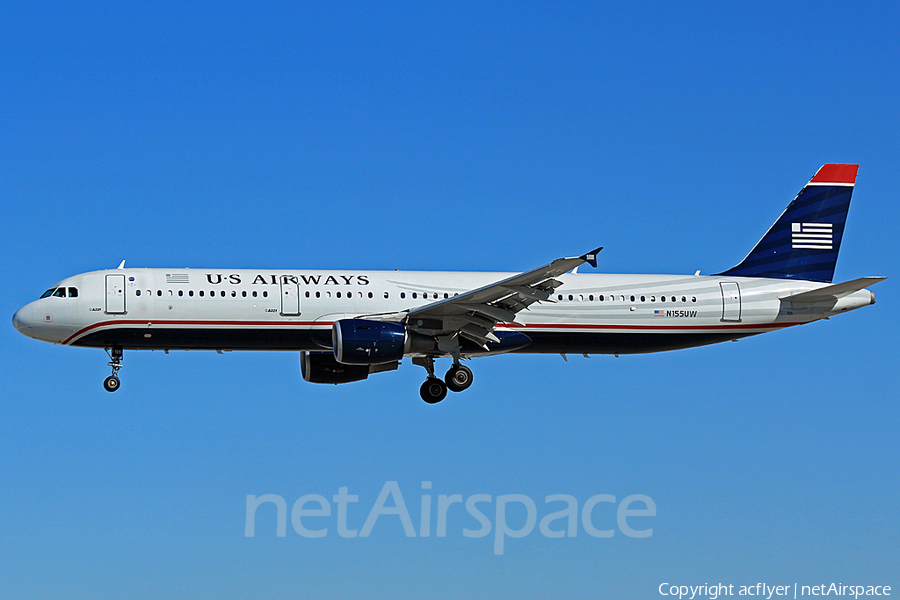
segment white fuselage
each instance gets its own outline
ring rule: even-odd
[[[130,268],[85,273],[62,280],[54,288],[68,290],[29,303],[17,312],[13,320],[17,329],[30,337],[58,344],[90,347],[136,349],[283,350],[330,350],[332,325],[338,319],[402,312],[502,280],[513,274],[496,272],[449,272],[137,269]],[[780,298],[826,286],[820,283],[782,279],[694,276],[567,273],[557,278],[563,283],[552,296],[553,302],[542,302],[517,314],[517,324],[500,324],[497,328],[524,332],[533,341],[520,352],[620,354],[658,351],[704,345],[814,321],[874,303],[874,295],[864,288],[831,302],[795,304]]]

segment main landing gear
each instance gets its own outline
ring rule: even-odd
[[[122,348],[112,347],[114,348],[106,348],[106,351],[111,360],[108,364],[112,369],[112,374],[104,380],[103,385],[108,392],[114,392],[120,388],[120,381],[117,374],[122,367],[121,361],[122,363],[123,352]]]
[[[420,388],[420,394],[425,403],[435,404],[443,400],[447,395],[448,390],[455,392],[460,392],[466,389],[473,383],[473,373],[469,368],[460,364],[457,360],[446,373],[443,381],[434,374],[434,358],[429,356],[420,358],[414,358],[413,363],[424,367],[428,374],[427,378]]]

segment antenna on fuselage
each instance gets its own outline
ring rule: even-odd
[[[124,266],[126,261],[124,259],[119,265],[117,268],[119,270],[124,269]]]

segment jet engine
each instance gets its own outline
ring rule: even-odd
[[[339,384],[365,380],[370,374],[395,370],[399,367],[399,360],[376,365],[350,365],[337,362],[331,352],[317,352],[301,351],[300,356],[301,372],[304,380],[311,383],[330,384]]]
[[[404,325],[397,322],[386,322],[361,319],[342,319],[334,322],[332,330],[333,353],[337,362],[347,365],[374,365],[398,361],[403,357],[407,333]]]
[[[302,351],[300,355],[300,362],[301,372],[304,380],[311,383],[334,384],[347,383],[367,379],[370,370],[368,366],[342,364],[336,361],[332,353],[328,352],[312,352]]]

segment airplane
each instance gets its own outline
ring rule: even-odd
[[[442,401],[449,391],[460,392],[472,385],[473,373],[462,360],[508,353],[583,354],[630,354],[676,350],[733,340],[820,320],[875,303],[874,294],[866,288],[886,278],[865,277],[837,284],[831,283],[859,165],[827,164],[819,169],[747,256],[735,267],[711,276],[577,273],[585,262],[595,268],[601,247],[576,257],[562,258],[523,273],[308,270],[238,270],[166,268],[119,268],[78,274],[64,279],[14,313],[13,326],[24,335],[54,344],[106,349],[112,373],[103,383],[109,392],[119,390],[123,350],[299,351],[302,378],[309,383],[338,384],[365,380],[371,374],[395,370],[405,357],[428,372],[419,392],[430,405]],[[437,358],[453,359],[443,379],[434,374]]]

